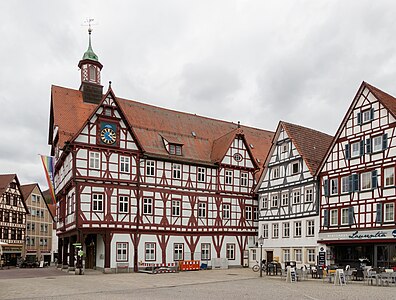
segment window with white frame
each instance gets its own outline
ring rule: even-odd
[[[309,188],[305,190],[305,202],[313,202],[313,189],[311,188]]]
[[[281,147],[281,152],[283,153],[287,153],[289,149],[288,144],[287,142],[286,142],[282,144]]]
[[[233,172],[229,170],[226,170],[225,173],[225,184],[231,185],[232,184],[232,180]]]
[[[341,211],[341,225],[347,225],[349,224],[349,220],[348,215],[349,209],[347,208],[342,208]]]
[[[314,236],[315,232],[315,225],[314,220],[307,220],[306,225],[307,223],[307,234],[308,238],[310,236]]]
[[[211,258],[211,244],[209,243],[202,243],[201,246],[201,260],[206,261],[210,260]]]
[[[288,206],[289,202],[289,194],[287,193],[283,193],[282,196],[281,205],[284,206]]]
[[[230,204],[223,204],[223,209],[222,213],[223,219],[230,219]]]
[[[384,186],[386,187],[390,186],[394,186],[395,184],[395,176],[394,167],[389,167],[391,168],[385,168],[384,171]]]
[[[246,220],[252,220],[252,207],[250,206],[246,206],[245,209],[245,214]]]
[[[338,225],[338,211],[337,209],[333,209],[331,210],[330,211],[330,226],[334,226]]]
[[[180,210],[181,202],[180,200],[172,200],[172,216],[178,217],[179,215],[180,217],[181,208]]]
[[[92,169],[99,169],[100,167],[100,153],[98,152],[90,152],[89,168],[90,167]]]
[[[394,221],[394,203],[385,203],[384,206],[384,222],[389,222]]]
[[[251,259],[254,261],[258,260],[257,259],[257,253],[256,249],[251,249],[251,255],[252,253]]]
[[[240,184],[245,187],[248,186],[248,173],[242,172],[241,175]]]
[[[315,263],[316,255],[316,253],[315,249],[307,249],[307,262],[311,264]]]
[[[181,165],[179,164],[172,164],[172,171],[173,179],[181,179]]]
[[[302,222],[300,221],[296,221],[298,222],[294,222],[294,237],[301,237],[302,235]]]
[[[302,249],[294,249],[294,253],[295,259],[296,262],[300,262],[301,264],[302,260]]]
[[[198,217],[201,218],[206,218],[207,214],[207,209],[206,202],[198,202]]]
[[[330,194],[333,195],[337,195],[338,193],[338,179],[336,178],[332,178],[334,179],[330,179]]]
[[[151,198],[143,198],[143,214],[145,214],[149,215],[153,214],[153,199]]]
[[[149,176],[154,176],[155,174],[155,161],[147,160],[146,163],[146,175]]]
[[[379,136],[373,137],[372,140],[372,151],[375,152],[382,151],[383,149],[383,136],[381,135]]]
[[[129,209],[128,210],[129,204],[129,197],[127,196],[119,196],[119,212],[122,213],[128,213]]]
[[[278,223],[274,223],[273,225],[272,223],[272,237],[274,238],[278,238],[279,236],[279,225]]]
[[[272,178],[275,179],[279,178],[280,176],[280,171],[278,165],[277,167],[273,167],[272,172]]]
[[[291,260],[290,257],[290,249],[283,249],[283,261],[285,262],[289,262]]]
[[[268,200],[267,196],[263,196],[262,199],[262,207],[263,209],[267,209],[268,207]]]
[[[263,224],[262,227],[262,234],[263,238],[267,239],[268,237],[268,224]]]
[[[351,158],[357,157],[360,156],[360,142],[356,142],[351,144]]]
[[[230,260],[235,260],[235,244],[226,244],[226,258]]]
[[[285,238],[289,238],[290,236],[290,224],[291,223],[287,222],[282,224],[283,226],[283,237]]]
[[[292,162],[291,169],[291,174],[294,174],[292,175],[299,173],[300,166],[299,162],[294,162],[293,164]]]
[[[201,167],[198,167],[197,170],[197,175],[198,179],[197,177],[198,182],[205,182],[205,176],[206,178],[205,173],[206,173],[205,168]]]
[[[292,193],[293,197],[293,204],[299,204],[300,202],[300,191],[295,191]]]
[[[372,188],[372,172],[366,172],[361,174],[361,190],[368,190]]]
[[[98,212],[99,212],[103,211],[103,194],[92,194],[92,210]]]
[[[371,109],[367,109],[369,110],[362,111],[362,123],[364,123],[368,122],[372,120],[371,117]]]
[[[180,243],[175,243],[174,246],[174,261],[180,261],[184,259],[183,254],[183,252],[184,244]]]
[[[349,176],[345,176],[341,178],[341,193],[348,193],[349,191],[349,184],[350,180]]]
[[[254,221],[258,221],[259,215],[258,211],[258,207],[255,206],[253,209],[253,219]]]
[[[145,260],[148,261],[155,261],[156,253],[156,243],[152,242],[149,242],[145,243]]]
[[[124,156],[120,156],[120,172],[125,173],[129,173],[130,171],[130,157]]]
[[[279,203],[278,202],[278,195],[274,195],[272,196],[271,207],[278,207]]]
[[[126,242],[118,242],[120,243],[116,243],[116,254],[117,252],[116,260],[119,261],[124,261],[124,262],[128,261],[128,243]]]

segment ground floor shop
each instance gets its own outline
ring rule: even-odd
[[[320,234],[320,241],[326,245],[326,258],[327,264],[334,264],[340,266],[344,266],[349,265],[355,268],[363,267],[369,265],[375,268],[396,268],[396,229],[389,229],[385,230],[372,230],[323,233]]]
[[[0,265],[5,266],[16,266],[19,259],[21,258],[22,254],[23,245],[21,244],[4,244],[0,246],[1,247],[0,251],[1,257]]]

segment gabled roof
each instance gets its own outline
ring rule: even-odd
[[[327,134],[320,132],[316,130],[282,121],[281,125],[285,130],[305,162],[310,171],[311,175],[314,176],[316,175],[318,168],[326,153],[333,139],[333,137]]]
[[[9,185],[13,180],[15,178],[16,174],[2,174],[4,175],[0,175],[0,195],[4,193]]]
[[[31,184],[21,185],[20,188],[26,203],[27,198],[31,195],[31,194],[36,186],[38,186],[37,187],[46,206],[53,220],[55,215],[53,213],[46,201],[44,193],[42,192],[38,183],[33,183]]]
[[[363,81],[358,90],[345,115],[340,125],[337,130],[332,142],[327,151],[318,169],[319,173],[323,167],[323,166],[331,152],[341,133],[343,128],[345,127],[346,123],[357,103],[361,94],[364,90],[366,88],[371,92],[386,109],[396,118],[396,98],[373,86],[364,81]]]
[[[146,155],[204,164],[213,165],[212,152],[215,140],[237,129],[238,125],[233,123],[209,118],[187,113],[175,111],[121,98],[115,98],[115,101],[119,106],[128,124],[132,127],[133,132]],[[83,102],[81,91],[56,86],[52,86],[51,103],[52,120],[50,126],[50,137],[54,126],[59,126],[59,146],[63,147],[65,143],[73,138],[97,107],[97,105]],[[262,167],[269,148],[273,132],[245,126],[241,126],[246,140],[249,144],[253,144],[252,155],[261,162],[258,164]],[[170,155],[165,148],[162,137],[166,137],[183,144],[183,156]]]

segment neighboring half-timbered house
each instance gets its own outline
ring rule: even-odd
[[[321,242],[328,245],[327,254],[327,263],[335,263],[341,265],[357,265],[359,260],[368,259],[372,265],[380,267],[396,267],[396,250],[395,201],[396,197],[395,180],[396,140],[396,98],[368,84],[363,81],[337,132],[334,140],[322,164],[320,173],[322,186],[321,191],[321,225],[319,237]]]
[[[110,86],[103,98],[100,82],[101,66],[90,45],[80,64],[82,81],[80,90],[52,86],[49,142],[56,160],[55,186],[58,204],[58,226],[59,246],[58,257],[64,266],[74,266],[74,243],[81,243],[86,254],[85,267],[90,268],[96,267],[108,271],[123,263],[136,270],[139,262],[153,262],[164,263],[193,259],[209,262],[214,258],[227,258],[230,265],[242,265],[243,252],[254,243],[257,232],[257,201],[254,197],[254,189],[270,145],[273,133],[266,131],[186,113],[174,111],[116,97]]]
[[[278,126],[272,142],[272,146],[266,161],[264,170],[256,190],[259,195],[260,216],[259,221],[259,235],[265,239],[263,248],[266,252],[264,256],[268,261],[277,260],[282,263],[296,261],[299,266],[305,264],[315,264],[319,250],[318,240],[319,222],[318,183],[317,170],[332,140],[331,136],[311,129],[281,121]]]
[[[25,238],[25,230],[26,214],[29,212],[24,200],[17,175],[13,174],[7,174],[3,175],[0,175],[0,244],[1,260],[0,264],[9,265],[17,265],[17,259],[22,257]]]

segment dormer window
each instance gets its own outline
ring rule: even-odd
[[[175,144],[171,144],[170,142],[169,147],[169,153],[172,155],[180,155],[178,156],[182,155],[182,145]]]

